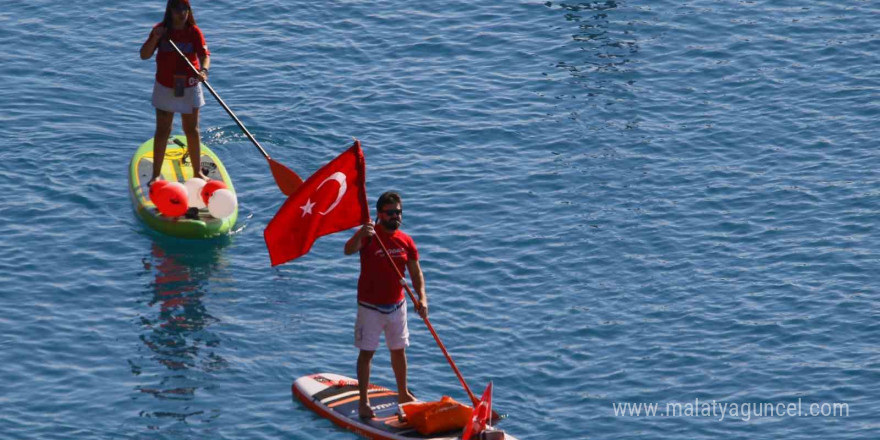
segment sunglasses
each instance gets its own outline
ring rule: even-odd
[[[380,211],[383,213],[388,216],[398,215],[402,215],[402,209],[387,209],[389,210]]]

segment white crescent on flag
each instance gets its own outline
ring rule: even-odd
[[[325,215],[331,211],[339,204],[345,193],[347,189],[346,175],[341,172],[336,172],[320,183],[321,184],[316,188],[315,192],[322,187],[325,183],[329,181],[334,180],[338,182],[340,186],[339,191],[337,197],[333,203],[324,211],[319,214]]]

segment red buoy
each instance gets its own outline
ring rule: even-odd
[[[155,196],[152,200],[159,212],[168,217],[176,217],[184,215],[188,208],[188,202],[187,191],[183,184],[176,182],[172,182],[163,186],[162,188],[155,192]]]
[[[207,205],[210,198],[216,190],[221,189],[227,189],[227,185],[223,181],[217,180],[212,180],[205,184],[201,191],[201,197],[204,203]]]

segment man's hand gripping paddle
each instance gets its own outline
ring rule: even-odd
[[[288,196],[292,194],[304,181],[294,172],[284,165],[272,159],[238,118],[231,110],[207,81],[202,81],[210,92],[248,138],[259,150],[268,162],[275,181],[281,191]],[[186,62],[189,67],[198,75],[199,73],[173,41],[169,39],[168,41],[174,49]]]

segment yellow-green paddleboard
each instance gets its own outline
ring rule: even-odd
[[[154,204],[149,198],[149,189],[147,185],[152,175],[153,165],[153,138],[138,147],[131,161],[129,179],[131,197],[135,214],[149,227],[159,232],[175,237],[193,239],[206,239],[226,234],[234,227],[238,214],[238,207],[229,217],[218,219],[211,216],[207,208],[199,209],[198,218],[167,217],[158,212]],[[160,174],[164,180],[183,183],[193,176],[191,164],[187,153],[185,136],[178,135],[169,139]],[[235,192],[232,182],[223,164],[213,151],[202,143],[201,148],[201,171],[211,179],[224,181],[229,191]]]

